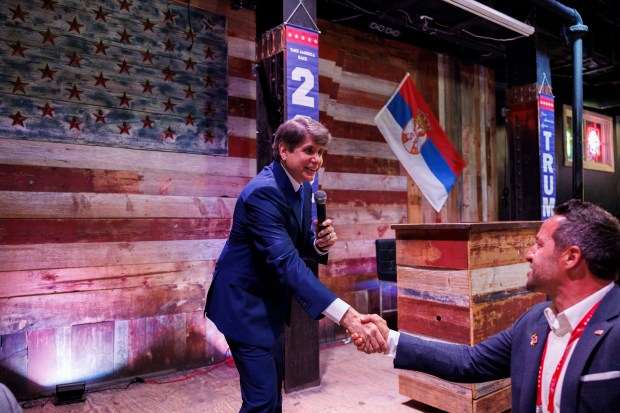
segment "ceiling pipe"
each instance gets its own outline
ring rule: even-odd
[[[573,162],[572,168],[573,188],[573,198],[584,200],[583,177],[583,140],[582,138],[583,130],[583,52],[582,39],[588,31],[588,27],[584,25],[580,15],[575,9],[566,6],[554,0],[531,0],[534,4],[551,12],[557,15],[565,21],[569,25],[570,37],[573,47],[573,92],[572,111],[573,117],[572,122],[573,140],[572,144]]]

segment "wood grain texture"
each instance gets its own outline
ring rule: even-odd
[[[217,259],[225,243],[223,239],[208,240],[154,241],[137,242],[133,243],[119,242],[102,243],[44,244],[6,246],[0,249],[0,271],[17,271],[62,268],[93,267],[111,265],[125,265],[212,260]],[[360,245],[357,249],[363,250],[365,245]]]
[[[471,324],[472,322],[469,307],[465,306],[439,302],[429,301],[405,297],[399,294],[398,301],[398,307],[399,313],[398,320],[399,330],[463,344],[471,344]]]
[[[215,260],[199,261],[156,263],[129,265],[111,265],[92,267],[84,267],[0,272],[0,298],[75,292],[80,291],[96,291],[101,290],[173,285],[178,284],[201,284],[206,285],[210,282],[215,264]]]
[[[227,238],[232,224],[232,219],[202,219],[198,218],[180,219],[79,219],[0,219],[0,245],[41,244],[58,243],[93,242],[127,242],[150,241],[183,240],[216,239]]]
[[[237,199],[217,197],[158,196],[135,194],[110,194],[33,192],[5,191],[0,199],[0,210],[5,218],[156,218],[160,217],[177,218],[232,218],[235,203]]]
[[[0,309],[4,315],[0,321],[0,334],[6,334],[10,332],[29,332],[79,324],[104,322],[118,319],[123,320],[144,317],[165,315],[199,311],[203,308],[206,292],[203,285],[195,284],[177,284],[179,285],[152,286],[147,288],[117,289],[59,294],[52,294],[30,297],[17,297],[10,299],[0,299]],[[67,307],[75,309],[67,312]]]
[[[399,392],[400,394],[449,412],[494,413],[503,412],[509,410],[511,405],[511,390],[510,386],[504,386],[491,393],[474,398],[474,394],[471,389],[468,389],[458,384],[454,384],[441,380],[437,380],[430,376],[419,373],[411,374],[411,372],[401,372],[399,375]]]

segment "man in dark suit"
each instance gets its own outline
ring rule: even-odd
[[[330,219],[322,223],[326,228],[314,235],[311,219],[311,182],[322,165],[325,149],[331,138],[329,131],[320,123],[308,117],[298,116],[282,124],[276,132],[273,147],[274,162],[263,169],[241,192],[236,203],[230,235],[216,264],[213,280],[207,296],[205,314],[225,336],[239,372],[243,403],[240,412],[280,412],[282,403],[281,390],[283,375],[283,330],[293,297],[310,316],[317,319],[324,315],[363,338],[368,351],[385,351],[388,346],[375,325],[361,323],[362,315],[336,296],[318,280],[304,262],[304,258],[326,264],[327,253],[338,239]]]
[[[455,382],[480,382],[510,377],[512,385],[512,413],[552,412],[556,413],[583,412],[620,412],[620,290],[614,283],[620,273],[620,224],[616,218],[599,207],[586,202],[571,200],[555,208],[555,215],[545,221],[538,232],[535,243],[525,256],[530,265],[525,286],[528,290],[547,294],[552,301],[535,305],[517,320],[511,328],[488,339],[473,347],[425,340],[408,334],[400,334],[389,330],[384,320],[374,314],[364,319],[378,325],[389,344],[396,368],[411,369],[431,374]]]

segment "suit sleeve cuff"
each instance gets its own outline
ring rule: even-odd
[[[399,341],[400,334],[398,331],[390,330],[389,333],[387,343],[389,348],[389,352],[387,355],[394,358],[396,357],[397,346]]]
[[[340,324],[342,318],[346,312],[351,306],[339,298],[336,298],[323,312],[324,315],[336,324]]]

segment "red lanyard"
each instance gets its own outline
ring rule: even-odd
[[[568,354],[572,343],[578,339],[583,333],[587,324],[600,303],[600,301],[594,305],[582,319],[577,326],[572,332],[563,354],[555,370],[550,382],[549,389],[549,399],[547,408],[548,412],[553,413],[554,411],[554,400],[555,392],[559,377]],[[542,375],[544,362],[546,355],[547,345],[549,341],[547,340],[543,353],[539,369],[537,389],[537,411],[542,411]]]

